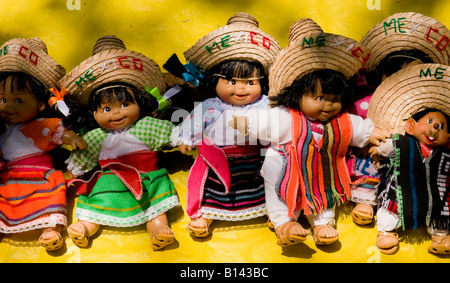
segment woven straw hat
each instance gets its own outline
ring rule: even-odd
[[[22,72],[29,75],[49,89],[57,85],[57,82],[64,76],[66,72],[65,68],[58,64],[53,58],[48,55],[47,47],[45,43],[38,38],[22,39],[24,38],[14,38],[4,43],[0,48],[0,72]]]
[[[269,96],[276,96],[286,87],[290,86],[295,80],[315,71],[319,70],[328,69],[334,70],[341,73],[348,79],[352,77],[363,65],[364,62],[370,57],[370,53],[368,49],[351,38],[339,35],[324,33],[319,25],[309,18],[304,18],[294,23],[290,28],[288,45],[277,55],[270,70],[269,81]]]
[[[416,49],[425,53],[435,63],[449,65],[450,61],[450,34],[448,29],[441,23],[435,19],[418,13],[409,12],[394,14],[375,25],[362,39],[360,42],[370,48],[372,55],[366,64],[367,71],[373,71],[383,59],[389,54],[395,51],[403,50]]]
[[[145,89],[147,85],[151,88],[157,87],[162,94],[165,90],[165,85],[163,75],[158,64],[151,59],[140,53],[126,49],[122,40],[112,35],[107,35],[97,40],[93,50],[93,55],[76,67],[63,78],[59,81],[58,86],[67,90],[71,95],[75,96],[82,105],[87,106],[90,94],[101,86],[106,84],[117,83],[125,83],[134,86],[145,94],[147,94]]]
[[[259,28],[259,23],[254,17],[247,13],[237,13],[228,20],[227,25],[221,27],[209,33],[200,39],[190,48],[183,53],[187,61],[192,63],[197,66],[200,70],[206,71],[218,64],[230,60],[244,60],[262,63],[267,76],[271,64],[276,55],[281,49],[279,43],[270,35]]]
[[[397,133],[404,134],[404,126],[406,120],[423,107],[439,109],[450,116],[450,66],[438,64],[419,64],[401,70],[389,77],[381,83],[374,93],[370,101],[367,116],[373,120],[376,128],[387,130],[392,134]]]

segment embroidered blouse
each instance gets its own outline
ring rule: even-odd
[[[81,175],[94,169],[98,164],[99,160],[115,158],[133,152],[149,149],[153,151],[158,151],[168,145],[174,146],[171,142],[171,138],[172,130],[174,126],[171,122],[150,117],[144,117],[132,126],[120,131],[111,131],[101,128],[94,129],[82,137],[88,145],[86,149],[77,151],[73,151],[70,157],[66,162],[70,171],[75,175]]]

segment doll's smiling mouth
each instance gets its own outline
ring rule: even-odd
[[[425,135],[423,136],[425,136],[425,140],[427,144],[431,144],[435,142],[436,142],[437,139],[433,137]]]

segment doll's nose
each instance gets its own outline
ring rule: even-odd
[[[438,123],[435,123],[433,126],[434,129],[438,130],[439,128],[440,127]]]

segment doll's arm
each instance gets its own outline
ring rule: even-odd
[[[369,149],[369,153],[373,156],[379,155],[385,157],[389,158],[393,156],[394,152],[393,140],[390,138],[379,144],[379,146],[373,146]]]
[[[87,143],[79,136],[74,132],[70,130],[66,130],[62,136],[62,140],[64,144],[72,146],[72,148],[76,150],[79,149],[84,149],[87,147]]]

